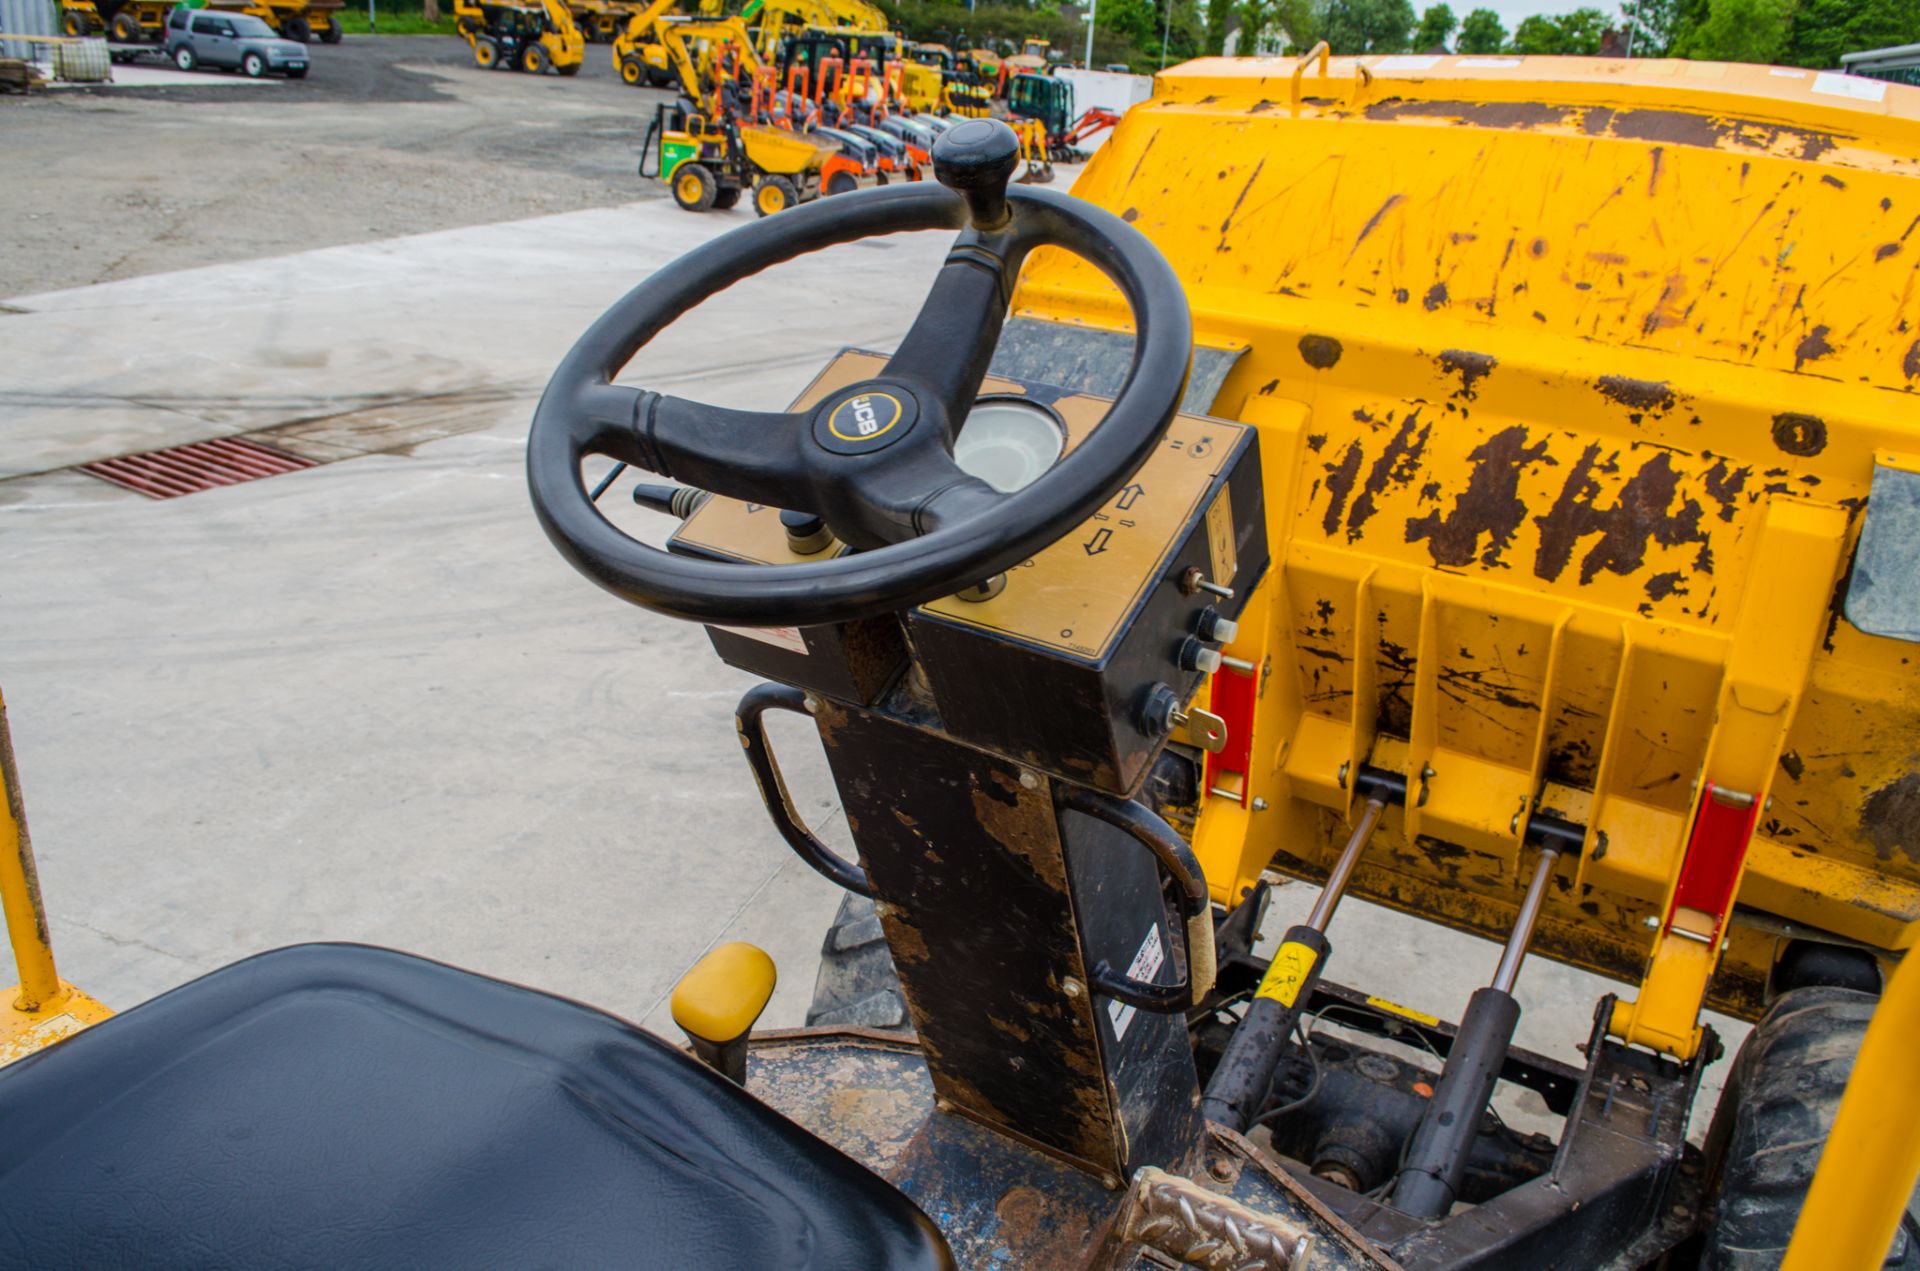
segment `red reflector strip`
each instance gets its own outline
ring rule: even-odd
[[[113,484],[157,499],[178,497],[226,485],[232,485],[316,466],[316,462],[243,439],[221,438],[153,451],[132,454],[81,465],[79,470]]]
[[[1226,745],[1218,753],[1208,753],[1205,766],[1208,789],[1220,788],[1220,775],[1230,773],[1244,777],[1250,766],[1252,725],[1257,686],[1256,677],[1225,668],[1212,675],[1210,709],[1224,721],[1227,737]],[[1242,780],[1238,799],[1244,806],[1248,797],[1248,783]]]
[[[1761,807],[1753,796],[1706,784],[1685,852],[1672,907],[1666,919],[1671,928],[1679,911],[1691,910],[1711,918],[1716,938],[1732,905],[1741,869]],[[1707,933],[1692,932],[1697,938]]]

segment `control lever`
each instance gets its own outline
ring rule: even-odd
[[[1386,807],[1385,791],[1370,796],[1305,923],[1289,928],[1210,1080],[1202,1104],[1203,1117],[1237,1132],[1243,1133],[1264,1102],[1301,1010],[1309,1000],[1331,946],[1324,935],[1354,870]]]
[[[1473,992],[1434,1093],[1408,1145],[1405,1162],[1388,1203],[1413,1217],[1440,1218],[1450,1212],[1467,1170],[1470,1151],[1505,1061],[1521,1011],[1512,992],[1559,856],[1557,849],[1544,848],[1491,984]]]

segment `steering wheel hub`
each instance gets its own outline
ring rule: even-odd
[[[908,437],[921,415],[919,404],[911,389],[901,385],[873,380],[831,397],[816,414],[812,437],[824,449],[838,455],[861,456],[875,453]]]

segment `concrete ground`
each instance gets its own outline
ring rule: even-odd
[[[688,215],[626,183],[619,204],[528,218],[481,199],[469,211],[495,222],[396,238],[335,215],[322,250],[298,250],[281,223],[272,254],[55,291],[0,286],[0,492],[0,663],[62,972],[118,1009],[262,948],[318,938],[397,946],[577,998],[670,1033],[663,1002],[677,975],[717,940],[749,937],[772,951],[783,975],[767,1024],[800,1023],[837,893],[796,861],[770,828],[731,731],[731,707],[749,680],[714,660],[699,630],[621,605],[563,565],[531,520],[520,469],[527,418],[548,372],[575,336],[629,284],[752,214]],[[625,378],[730,406],[779,407],[841,346],[893,347],[946,246],[941,235],[884,239],[782,267],[703,307],[639,358]],[[1493,970],[1494,947],[1350,902],[1335,922],[1336,977],[1450,1019]],[[334,463],[252,484],[156,503],[71,470],[97,457],[275,427]],[[1538,960],[1522,976],[1522,1043],[1576,1063],[1603,981]],[[792,727],[778,735],[807,816],[842,844],[846,833],[815,745]],[[457,161],[425,143],[411,160],[382,159],[366,176],[397,199]],[[55,177],[132,190],[78,157],[0,188],[0,201],[47,199]],[[150,258],[131,251],[108,275],[157,259],[194,265],[205,235],[184,213],[186,240]],[[195,127],[184,104],[128,120],[128,140]],[[1294,886],[1276,896],[1269,932],[1304,914],[1312,893]],[[527,153],[498,161],[535,185],[544,160]],[[499,76],[506,92],[547,93],[548,83]],[[658,536],[666,527],[629,507],[635,530]],[[576,107],[528,123],[545,137]],[[330,189],[353,205],[346,172]],[[338,119],[373,126],[342,102]]]
[[[180,268],[663,197],[658,185],[635,174],[641,139],[663,92],[626,86],[612,70],[609,45],[589,45],[581,72],[573,78],[478,70],[464,41],[451,36],[349,37],[337,46],[314,44],[308,79],[256,81],[256,91],[234,92],[239,75],[187,76],[157,62],[114,71],[143,85],[67,90],[0,99],[10,179],[0,182],[0,296],[44,291]]]

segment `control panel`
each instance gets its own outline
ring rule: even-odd
[[[1188,706],[1201,682],[1222,666],[1219,646],[1235,637],[1235,621],[1269,563],[1256,433],[1248,425],[1180,414],[1136,476],[1076,531],[982,585],[908,611],[903,624],[893,617],[798,629],[707,627],[717,652],[728,664],[863,706],[879,701],[912,659],[919,667],[915,691],[930,699],[942,732],[1073,783],[1127,795],[1139,784],[1160,744],[1176,733],[1211,749],[1226,742],[1219,720]],[[848,550],[810,518],[716,496],[693,510],[669,542],[670,551],[771,565],[821,559]],[[1061,431],[1060,452],[1069,454],[1103,418],[1109,399],[1031,382],[988,377],[975,408],[1003,399],[1045,412]],[[799,409],[877,372],[885,357],[849,350],[829,364],[795,403]]]

